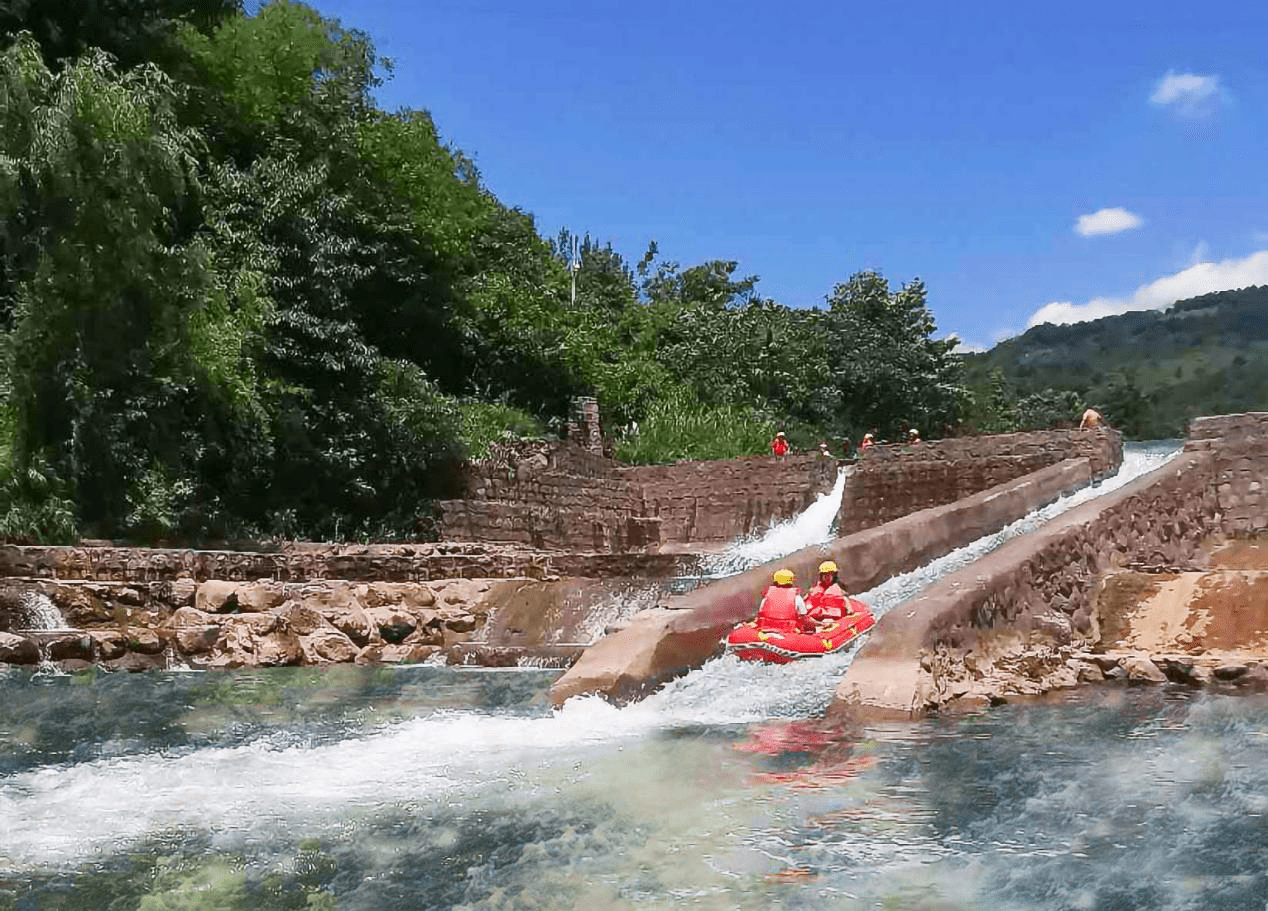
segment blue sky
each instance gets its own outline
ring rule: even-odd
[[[877,268],[896,285],[920,276],[941,331],[982,347],[1040,320],[1067,321],[1152,306],[1211,290],[1268,283],[1268,5],[1261,2],[922,2],[542,3],[391,0],[314,0],[318,10],[369,33],[396,70],[378,95],[381,106],[429,109],[446,141],[471,154],[497,197],[534,214],[545,236],[565,226],[610,242],[633,263],[654,238],[663,255],[687,266],[711,258],[738,259],[741,273],[760,275],[759,291],[790,306],[813,306],[856,270]]]

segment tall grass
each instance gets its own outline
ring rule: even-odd
[[[692,390],[679,388],[671,391],[652,405],[637,431],[618,443],[615,454],[618,459],[633,464],[654,464],[685,460],[734,458],[766,452],[777,427],[773,419],[751,408],[732,405],[710,405],[700,402]]]
[[[534,416],[508,405],[469,400],[460,402],[461,420],[461,438],[470,458],[479,459],[488,456],[490,443],[510,439],[539,439],[544,436],[545,428]]]

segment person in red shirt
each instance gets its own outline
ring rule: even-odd
[[[783,431],[779,431],[776,435],[775,439],[771,442],[770,447],[773,455],[780,457],[786,456],[789,451],[789,445],[786,439]]]
[[[757,617],[757,623],[762,630],[776,632],[802,632],[807,606],[795,584],[795,577],[791,570],[784,568],[775,572],[773,576],[773,584],[767,587],[763,594]]]
[[[864,436],[859,448],[862,450],[868,449],[875,445],[874,434],[870,432],[864,434]]]
[[[838,566],[831,560],[820,563],[818,580],[805,597],[807,606],[806,617],[809,629],[815,629],[818,625],[842,619],[851,613],[848,596],[839,583]]]

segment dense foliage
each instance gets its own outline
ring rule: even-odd
[[[1268,286],[1251,288],[1213,293],[1179,302],[1164,310],[1137,311],[1072,325],[1041,325],[986,352],[967,358],[967,376],[976,394],[978,422],[987,430],[1001,413],[1006,421],[1017,419],[1016,410],[1042,403],[1075,421],[1083,401],[1101,411],[1127,435],[1141,440],[1183,436],[1189,421],[1198,415],[1268,410]]]
[[[494,198],[468,156],[446,145],[426,111],[383,112],[371,94],[386,70],[367,37],[290,0],[271,2],[247,16],[234,0],[30,0],[6,5],[0,23],[0,536],[57,541],[80,534],[192,540],[244,536],[393,537],[423,534],[427,499],[446,493],[456,462],[506,434],[558,432],[576,395],[595,394],[621,454],[643,462],[761,452],[777,426],[803,447],[919,425],[930,436],[958,424],[967,401],[948,342],[938,341],[921,282],[894,289],[877,273],[860,273],[836,286],[821,308],[794,310],[763,297],[733,261],[716,260],[686,267],[662,258],[654,243],[632,269],[610,246],[568,234],[544,240],[529,215]]]

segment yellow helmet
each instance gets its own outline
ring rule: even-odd
[[[834,561],[823,561],[819,566],[818,571],[820,574],[827,573],[834,573],[838,572],[838,568]]]
[[[794,573],[788,569],[784,568],[776,571],[773,575],[773,580],[776,585],[789,585],[794,583],[795,579]]]

